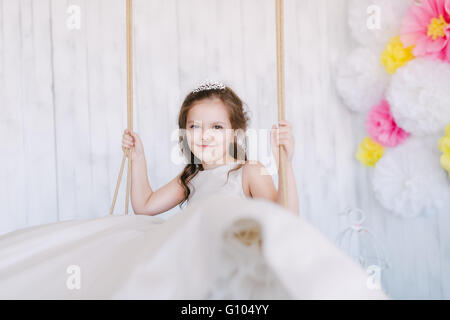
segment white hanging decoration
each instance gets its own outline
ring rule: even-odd
[[[374,171],[372,183],[375,194],[381,205],[395,214],[401,217],[410,218],[416,217],[423,214],[427,215],[442,209],[449,197],[450,189],[445,173],[440,166],[439,159],[433,151],[426,139],[411,138],[402,145],[396,148],[389,150],[377,164]]]
[[[387,92],[387,99],[391,106],[391,112],[398,125],[405,130],[413,135],[420,136],[424,136],[437,133],[443,130],[450,121],[450,64],[438,60],[434,60],[426,58],[417,58],[398,70],[393,76]]]
[[[381,63],[378,55],[366,48],[357,48],[338,65],[336,71],[336,83],[338,91],[348,108],[355,112],[368,112],[372,106],[379,103],[383,100],[389,81],[389,75],[384,69]]]

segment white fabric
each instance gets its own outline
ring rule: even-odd
[[[235,185],[224,194],[210,195],[221,190],[211,188],[206,198],[207,189],[197,189],[197,193],[188,207],[167,221],[157,216],[107,216],[95,219],[61,222],[19,230],[0,237],[0,299],[234,299],[370,299],[387,298],[381,291],[371,290],[367,284],[370,280],[364,270],[336,247],[307,222],[281,207],[265,199],[248,199],[242,196],[242,185]],[[68,289],[67,282],[74,274],[67,274],[67,268],[74,265],[80,268],[80,289]],[[238,230],[246,230],[252,233],[246,244],[234,235]],[[204,173],[200,179],[227,171],[225,167]],[[199,179],[194,185],[201,186]],[[241,178],[239,171],[235,179]]]
[[[243,190],[242,179],[242,167],[235,171],[231,171],[227,182],[227,173],[238,165],[234,163],[224,165],[211,169],[201,171],[190,181],[191,191],[188,204],[189,205],[203,199],[208,198],[211,194],[234,195],[243,198],[247,198]]]

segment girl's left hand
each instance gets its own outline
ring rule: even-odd
[[[293,156],[294,152],[295,142],[294,137],[292,133],[292,128],[290,122],[286,120],[280,120],[278,129],[274,124],[271,130],[271,137],[272,151],[278,166],[279,156],[279,145],[282,145],[286,152],[287,161],[292,161]]]

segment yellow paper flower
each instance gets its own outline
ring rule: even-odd
[[[442,137],[439,142],[439,148],[442,152],[444,154],[449,154],[450,156],[450,135],[448,136]]]
[[[367,137],[360,144],[357,152],[356,157],[360,162],[367,166],[374,167],[377,162],[381,159],[384,153],[384,150],[383,146],[375,142],[371,138]]]
[[[446,135],[439,140],[439,144],[438,145],[443,154],[441,157],[440,161],[442,166],[449,174],[449,179],[450,177],[450,123],[446,128]]]
[[[441,161],[440,161],[443,168],[450,173],[450,154],[445,154],[441,156]]]
[[[388,73],[392,75],[396,72],[396,70],[415,58],[412,52],[414,47],[415,46],[408,47],[406,49],[401,41],[399,36],[395,36],[397,37],[392,38],[390,43],[386,47],[384,51],[381,56],[381,62],[385,68]]]

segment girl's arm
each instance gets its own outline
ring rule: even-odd
[[[279,146],[282,145],[286,152],[286,172],[287,184],[288,202],[287,209],[299,215],[299,206],[297,190],[292,163],[295,143],[290,122],[286,120],[281,120],[279,123],[279,128],[273,125],[271,132],[272,151],[275,159],[278,171],[279,171]],[[249,165],[246,173],[249,177],[249,186],[252,197],[257,198],[259,197],[271,200],[280,205],[282,205],[282,196],[280,190],[277,191],[274,185],[272,178],[260,161],[253,165]]]
[[[149,183],[147,172],[147,168],[145,156],[142,143],[138,135],[133,132],[130,133],[126,130],[122,141],[124,152],[126,152],[128,148],[132,148],[132,167],[131,198],[132,207],[135,214],[152,215],[156,215],[167,211],[179,204],[184,198],[184,190],[179,181],[180,174],[167,184],[154,192]]]
[[[288,205],[288,209],[293,212],[299,215],[299,204],[298,199],[297,188],[295,178],[291,160],[286,162],[287,180]],[[279,189],[277,192],[277,198],[276,202],[281,205],[283,205],[282,200],[282,195]]]
[[[136,214],[151,215],[156,215],[168,211],[180,203],[184,198],[184,189],[181,185],[180,178],[181,173],[174,178],[168,183],[155,191],[152,190],[148,182],[146,164],[145,158],[137,161],[138,162],[133,161],[133,180],[131,189],[133,210]],[[134,196],[134,202],[133,199],[133,194]]]
[[[272,150],[275,158],[278,171],[279,173],[279,146],[281,145],[284,149],[286,153],[286,176],[287,182],[288,204],[288,209],[299,215],[299,209],[297,189],[293,169],[292,162],[295,146],[295,141],[292,132],[292,126],[290,122],[286,120],[280,120],[278,129],[275,125],[272,126],[271,135]],[[276,202],[282,206],[282,195],[278,190]]]
[[[132,164],[131,195],[131,200],[133,211],[137,214],[141,214],[146,205],[149,201],[154,191],[152,190],[148,180],[146,163],[145,156],[143,156],[138,158],[132,157]]]
[[[263,165],[259,161],[255,163],[247,165],[246,174],[248,178],[250,191],[252,198],[264,198],[272,201],[282,206],[282,199],[281,192],[276,189],[271,176]],[[297,215],[299,215],[299,207],[297,191],[294,173],[291,162],[287,161],[287,169],[288,205],[287,209],[293,212]]]

